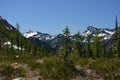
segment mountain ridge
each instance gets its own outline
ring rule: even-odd
[[[30,30],[29,31],[29,32],[24,33],[23,36],[29,39],[37,39],[38,41],[39,42],[35,44],[40,44],[41,42],[45,42],[46,43],[51,47],[57,50],[62,44],[62,40],[66,37],[62,34],[52,35],[48,33],[43,33],[36,31],[35,32]],[[86,42],[88,34],[91,38],[91,42],[92,41],[96,33],[98,32],[98,36],[101,37],[101,40],[109,40],[111,38],[115,31],[115,29],[103,28],[98,28],[91,26],[89,26],[86,31],[81,34],[82,40],[82,42]],[[75,35],[76,34],[74,34],[70,36],[71,41],[74,41]]]
[[[96,34],[96,32],[99,32],[98,36],[100,36],[100,37],[107,37],[108,36],[108,38],[104,38],[104,39],[107,39],[110,38],[114,33],[115,32],[115,29],[109,29],[109,28],[97,28],[97,27],[89,26],[89,27],[87,27],[87,30],[84,31],[84,32],[80,35],[84,37],[87,37],[88,35],[91,35],[94,36]],[[35,38],[39,38],[40,36],[37,36],[37,35],[42,35],[44,38],[46,37],[46,39],[45,40],[51,40],[58,36],[57,36],[62,34],[52,35],[48,33],[42,33],[38,31],[31,31],[30,29],[28,32],[25,33],[23,33],[23,35],[24,37],[29,38],[29,37],[33,37],[33,38],[35,37]],[[74,34],[70,36],[74,36]],[[47,39],[47,37],[49,37],[49,39]],[[46,36],[46,35],[48,35]],[[31,34],[31,35],[30,35]],[[42,40],[42,39],[41,40]]]
[[[8,22],[5,18],[4,20],[0,15],[0,24],[1,22],[0,27],[1,25],[0,29],[1,28],[0,42],[6,42],[11,40],[11,36],[14,35],[18,34],[22,36],[27,39],[30,39],[35,45],[39,46],[43,46],[47,49],[51,50],[52,48],[57,50],[62,44],[62,40],[66,37],[61,33],[61,34],[52,35],[48,33],[42,33],[38,31],[33,31],[29,30],[28,32],[22,34],[14,27],[10,24]],[[111,38],[115,31],[115,29],[103,28],[98,28],[91,26],[90,26],[81,34],[82,40],[82,42],[86,42],[86,39],[89,34],[91,38],[91,42],[94,37],[96,33],[97,32],[98,32],[98,36],[101,37],[101,40],[109,40]],[[74,38],[75,34],[74,34],[70,36],[71,41],[73,42],[75,37]],[[5,37],[5,39],[1,39],[3,38]]]

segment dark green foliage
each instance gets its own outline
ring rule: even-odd
[[[68,38],[69,38],[71,34],[67,25],[64,31],[63,29],[63,33],[67,39]]]
[[[101,55],[101,45],[100,36],[99,38],[98,33],[96,33],[96,34],[93,41],[92,45],[93,55],[94,59],[95,57],[99,58]]]
[[[75,36],[75,40],[73,44],[73,53],[77,54],[78,56],[82,57],[82,42],[80,34],[80,32],[78,32]]]
[[[27,44],[26,48],[25,48],[27,52],[31,52],[31,48],[32,44],[30,40],[29,41],[28,39]]]
[[[118,41],[118,52],[120,58],[120,24],[119,26],[119,30]]]
[[[24,38],[20,37],[20,48],[21,46],[20,54],[24,53],[23,52],[23,47],[24,49],[23,44],[23,39]]]
[[[20,47],[20,35],[18,34],[16,34],[16,37],[17,47]],[[20,27],[18,23],[16,23],[16,28],[18,31],[19,33],[19,29]],[[18,50],[18,54],[20,52],[19,48]]]
[[[68,27],[66,26],[65,30],[63,30],[63,34],[65,35],[65,39],[63,41],[63,45],[65,48],[65,53],[64,57],[66,57],[70,52],[70,39],[69,38],[71,33],[70,32]]]
[[[87,37],[86,44],[86,48],[85,46],[86,50],[86,54],[90,57],[94,56],[93,55],[92,52],[91,43],[91,39],[89,34]]]
[[[103,55],[101,56],[106,57],[108,57],[107,48],[105,46],[105,41],[101,43],[103,43],[102,47],[103,45],[102,51]]]
[[[60,58],[64,58],[64,60],[65,60],[67,56],[71,51],[70,38],[69,38],[71,33],[70,32],[68,27],[66,26],[65,30],[63,30],[63,34],[65,35],[65,39],[62,41],[62,45],[58,51],[59,55]]]
[[[32,53],[34,56],[37,55],[37,47],[38,46],[34,45],[32,47]]]
[[[120,58],[120,29],[118,25],[118,21],[116,16],[116,18],[115,31],[114,38],[114,42],[113,49],[114,57],[115,57],[119,56]]]

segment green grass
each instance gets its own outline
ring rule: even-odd
[[[120,79],[120,59],[118,58],[99,58],[101,59],[96,59],[94,62],[89,65],[91,69],[97,70],[95,71],[97,72],[105,79],[112,79],[116,80]]]
[[[79,56],[69,55],[67,58],[65,63],[65,61],[60,59],[57,55],[53,56],[43,57],[40,56],[44,61],[44,63],[40,63],[36,62],[36,59],[40,59],[38,58],[40,57],[35,55],[35,56],[27,52],[24,53],[26,54],[21,55],[20,58],[16,58],[12,56],[11,53],[8,57],[6,54],[7,54],[4,50],[0,50],[3,53],[0,53],[0,65],[1,63],[0,68],[0,72],[4,75],[6,75],[6,79],[7,77],[11,77],[11,73],[13,75],[16,73],[21,73],[18,75],[25,76],[24,71],[25,70],[21,68],[19,69],[15,69],[10,66],[11,63],[15,63],[16,62],[22,64],[20,63],[27,64],[30,68],[32,70],[37,70],[39,72],[43,79],[60,80],[68,80],[73,79],[78,75],[81,73],[75,69],[75,65],[79,65],[84,69],[90,69],[94,71],[101,76],[106,80],[119,80],[120,78],[120,58],[100,58],[96,59],[88,58],[82,57],[84,58],[77,57]],[[7,56],[4,58],[2,58],[2,56]],[[5,65],[1,64],[4,63],[4,64]],[[11,57],[9,56],[11,55]],[[2,66],[6,66],[4,67]],[[82,76],[81,74],[80,76]],[[85,77],[87,77],[86,75]]]
[[[5,77],[6,80],[10,80],[14,78],[12,77],[25,77],[26,75],[26,74],[25,70],[21,67],[17,68],[13,68],[13,67],[7,64],[3,64],[5,65],[0,65],[0,74]]]
[[[44,60],[44,64],[42,64],[40,68],[40,73],[41,75],[44,79],[57,80],[55,79],[60,80],[62,79],[63,80],[67,80],[71,79],[75,77],[77,73],[72,66],[70,66],[59,60],[55,57],[50,57],[52,58],[46,59]]]

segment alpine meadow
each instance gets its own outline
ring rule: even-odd
[[[62,1],[54,0],[49,1],[45,0],[22,0],[18,1],[12,0],[6,0],[2,1],[2,0],[0,2],[1,7],[0,8],[0,80],[120,80],[120,19],[120,12],[119,8],[120,8],[119,0],[109,0],[103,1],[105,0],[98,1],[94,0],[88,1],[84,0],[60,0]]]

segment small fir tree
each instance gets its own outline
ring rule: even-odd
[[[75,36],[75,40],[73,46],[73,50],[74,54],[78,55],[78,56],[82,57],[82,42],[80,34],[80,32],[78,32]]]
[[[120,58],[120,50],[119,52],[120,48],[119,45],[120,47],[120,30],[118,26],[118,21],[116,16],[115,28],[114,39],[113,51],[114,55],[114,57],[115,57],[119,56]]]
[[[94,37],[92,46],[93,54],[94,59],[95,57],[99,58],[100,56],[101,50],[101,46],[100,37],[98,36],[98,32],[97,32]]]
[[[92,57],[92,53],[91,46],[91,40],[90,35],[88,35],[86,41],[86,54],[90,57]]]
[[[65,61],[67,56],[70,52],[71,47],[70,44],[70,37],[69,39],[70,35],[70,32],[68,26],[66,26],[66,27],[63,31],[63,33],[65,37],[62,42],[62,45],[58,51],[59,52],[59,56],[60,58],[64,58]]]

